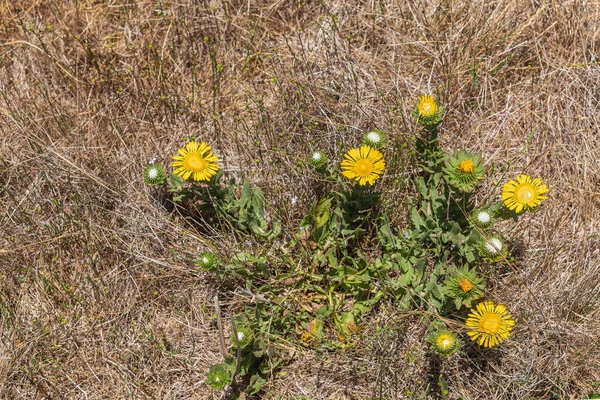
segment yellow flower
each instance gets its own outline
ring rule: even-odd
[[[458,285],[463,292],[464,293],[466,294],[467,293],[474,288],[473,287],[473,286],[469,280],[470,279],[465,278],[458,282]]]
[[[463,161],[459,164],[459,169],[464,173],[469,173],[473,172],[474,165],[472,161],[468,159]]]
[[[433,96],[429,95],[424,95],[419,97],[419,102],[417,105],[417,109],[420,115],[427,117],[433,116],[438,110],[437,104]]]
[[[544,184],[542,184],[541,178],[532,179],[528,176],[523,174],[516,178],[516,180],[511,180],[503,186],[502,199],[506,207],[510,210],[514,210],[518,214],[528,210],[535,210],[541,203],[541,201],[548,198],[542,194],[549,192],[548,187]]]
[[[460,341],[457,337],[456,334],[446,329],[442,329],[430,333],[427,340],[430,344],[433,351],[437,354],[441,356],[448,356],[454,353],[459,350],[460,346]]]
[[[385,162],[383,159],[383,154],[377,150],[367,145],[363,145],[359,148],[351,149],[344,155],[344,159],[341,163],[342,175],[357,182],[361,185],[369,184],[373,185],[376,180],[380,177],[385,167]]]
[[[480,346],[489,347],[493,347],[509,337],[512,329],[515,323],[510,314],[508,314],[505,306],[501,304],[496,305],[491,301],[485,301],[477,305],[476,310],[472,308],[466,321],[466,326],[471,329],[468,333],[472,340],[477,341]]]
[[[171,165],[175,168],[174,174],[180,176],[187,181],[191,177],[196,181],[209,181],[217,173],[218,167],[217,163],[218,157],[212,153],[211,148],[205,142],[199,143],[195,141],[191,141],[186,144],[185,148],[180,148],[178,151],[179,154],[173,156],[173,161]]]

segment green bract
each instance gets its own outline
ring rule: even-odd
[[[166,184],[166,178],[164,168],[162,164],[156,163],[152,163],[147,165],[143,172],[144,181],[150,185],[162,185]]]
[[[471,269],[467,266],[464,266],[460,268],[451,270],[445,281],[445,285],[443,288],[443,293],[453,299],[456,307],[458,309],[463,305],[471,308],[471,302],[480,298],[484,287],[485,286],[483,278],[478,277],[475,268]]]
[[[453,186],[461,191],[466,192],[471,192],[477,182],[485,177],[485,168],[482,161],[482,158],[477,154],[470,153],[464,150],[456,151],[453,155],[448,155],[444,163],[443,172],[447,181]]]
[[[427,340],[430,344],[433,351],[437,354],[443,356],[448,356],[458,351],[460,347],[460,341],[455,333],[450,331],[446,329],[442,329],[431,332],[428,337]]]
[[[210,370],[207,376],[206,383],[214,389],[217,390],[222,390],[231,383],[231,376],[229,366],[226,364],[217,364],[211,366]]]

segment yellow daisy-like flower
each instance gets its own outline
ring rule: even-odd
[[[472,309],[466,321],[466,326],[471,329],[468,333],[472,340],[477,341],[480,346],[489,347],[493,347],[509,337],[512,329],[515,323],[510,314],[508,314],[505,306],[501,304],[495,305],[494,302],[488,300],[478,304],[476,309]]]
[[[379,151],[367,145],[363,145],[359,148],[351,149],[344,155],[344,159],[341,163],[342,175],[357,182],[361,185],[369,184],[373,185],[376,180],[380,177],[385,167],[385,162],[383,159],[383,154]]]
[[[187,181],[191,176],[195,181],[209,181],[217,173],[218,169],[217,161],[218,157],[212,153],[211,148],[206,142],[199,143],[195,141],[190,141],[182,148],[178,149],[178,154],[173,156],[173,161],[171,165],[175,168],[174,173]]]
[[[540,178],[533,179],[526,175],[522,174],[515,179],[517,180],[511,180],[503,186],[502,199],[505,205],[509,210],[513,210],[518,214],[528,210],[535,210],[541,203],[541,201],[548,198],[542,194],[549,192],[548,187],[544,184],[542,182]]]
[[[419,97],[419,101],[417,105],[417,109],[420,115],[427,117],[433,116],[438,110],[437,104],[433,96],[429,95],[424,95]]]
[[[464,293],[466,294],[467,293],[474,288],[471,282],[466,278],[465,278],[458,282],[458,285],[463,292]]]
[[[430,333],[427,339],[431,346],[433,351],[437,354],[443,356],[448,356],[454,353],[459,350],[460,346],[460,341],[456,335],[456,334],[446,329],[442,329]]]
[[[474,164],[473,163],[470,159],[466,159],[459,164],[459,169],[464,173],[472,173],[474,168]]]

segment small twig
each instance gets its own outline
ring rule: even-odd
[[[218,296],[218,289],[213,297],[213,301],[217,318],[217,323],[219,334],[220,344],[222,356],[226,358],[225,340],[224,338],[223,327],[220,310]]]
[[[232,325],[233,335],[234,336],[237,349],[237,353],[236,368],[234,374],[233,374],[231,383],[235,393],[236,389],[236,377],[239,373],[241,365],[241,349],[237,332],[237,330],[233,314],[231,308],[230,308],[229,312]]]
[[[249,290],[238,287],[236,290],[249,296],[252,297],[252,302],[254,302],[257,300],[267,303],[268,303],[272,302],[267,298],[262,295],[258,294],[255,294]]]

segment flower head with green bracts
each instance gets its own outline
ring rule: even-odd
[[[231,383],[231,378],[232,378],[229,365],[225,364],[215,364],[217,365],[212,365],[207,376],[206,383],[214,389],[217,390],[222,390]]]
[[[237,348],[238,341],[241,349],[245,348],[252,342],[253,338],[253,331],[246,327],[236,327],[237,337],[237,343],[233,331],[231,337],[231,342],[234,348]]]
[[[166,180],[165,171],[163,165],[158,163],[149,163],[143,171],[143,175],[145,183],[151,185],[162,185],[166,184]]]
[[[218,168],[217,162],[219,158],[212,152],[211,147],[204,142],[199,143],[195,141],[190,141],[182,148],[178,149],[178,154],[172,156],[173,161],[171,165],[175,168],[174,174],[181,177],[185,180],[192,178],[195,181],[209,181],[213,176],[217,174]]]
[[[444,165],[443,170],[446,179],[451,185],[464,192],[468,192],[472,191],[476,183],[480,180],[484,178],[485,172],[485,168],[483,164],[482,159],[479,155],[470,153],[464,150],[460,150],[451,155],[447,155]]]
[[[381,131],[377,130],[373,130],[363,135],[362,140],[362,144],[366,145],[379,150],[385,146],[386,142],[386,137]]]
[[[518,214],[529,210],[534,212],[538,208],[542,200],[548,199],[545,195],[549,190],[547,186],[543,184],[540,178],[532,179],[528,176],[523,174],[516,178],[516,180],[511,180],[503,186],[502,199],[505,205],[509,210],[513,210]]]
[[[477,341],[480,346],[491,347],[501,343],[509,337],[515,323],[505,306],[501,304],[495,305],[494,302],[488,300],[478,304],[476,308],[471,310],[466,321],[466,327],[470,329],[467,333],[473,341]]]
[[[504,241],[500,236],[495,235],[488,238],[483,238],[479,244],[479,252],[483,259],[489,262],[497,262],[503,259],[507,256],[508,252],[507,246]]]
[[[383,158],[383,154],[378,150],[363,144],[360,148],[355,148],[350,150],[344,155],[344,159],[341,164],[342,175],[356,182],[362,186],[368,184],[373,185],[383,172],[385,167],[385,162]]]
[[[474,268],[470,270],[468,266],[464,266],[458,269],[453,269],[449,274],[444,282],[443,293],[453,299],[456,307],[458,309],[463,305],[470,307],[472,301],[479,299],[481,296],[485,286],[483,278],[477,276],[476,269]]]
[[[416,105],[413,111],[413,115],[417,121],[419,123],[426,127],[434,127],[441,123],[443,119],[444,109],[440,103],[436,101],[434,97],[430,95],[424,95],[419,97],[419,101]]]
[[[217,259],[213,253],[208,251],[204,251],[206,252],[202,252],[194,262],[202,268],[203,270],[208,271],[213,270],[217,265]]]
[[[320,151],[316,151],[311,154],[311,155],[308,160],[308,163],[312,166],[317,169],[322,169],[327,163],[327,158],[325,154]]]
[[[492,211],[485,209],[479,209],[474,211],[469,219],[472,225],[482,229],[489,229],[494,225],[495,221]]]
[[[457,352],[460,348],[460,341],[455,333],[446,329],[439,329],[430,333],[427,338],[427,342],[429,342],[433,351],[437,354],[441,356],[448,356],[453,354]]]

